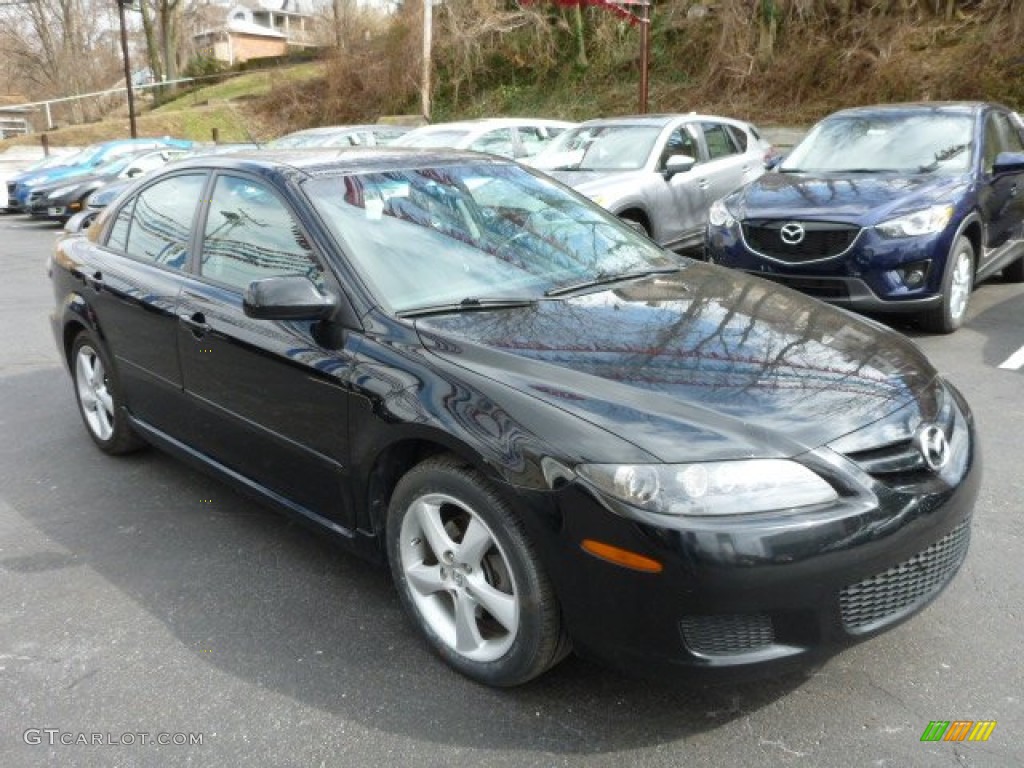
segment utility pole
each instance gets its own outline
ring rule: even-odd
[[[125,6],[132,6],[132,0],[115,0],[118,7],[120,27],[120,34],[127,94],[131,138],[137,138],[137,129],[134,105],[134,97],[131,71],[128,48],[125,15]]]
[[[421,110],[423,118],[429,123],[431,116],[431,83],[432,31],[432,10],[433,0],[422,0],[423,23],[422,46]]]
[[[639,114],[646,114],[648,110],[650,41],[651,11],[651,0],[640,0],[641,11],[639,19],[641,39],[640,64],[640,75]]]

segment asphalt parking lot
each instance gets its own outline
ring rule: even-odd
[[[563,766],[979,766],[1024,766],[1024,641],[1022,511],[1024,504],[1024,352],[1024,286],[990,282],[976,290],[966,327],[951,337],[926,336],[900,325],[970,400],[979,425],[986,471],[967,563],[948,591],[914,620],[803,673],[765,682],[704,687],[631,679],[572,658],[538,681],[514,691],[496,691],[468,682],[434,659],[403,616],[386,574],[334,549],[328,542],[154,450],[116,461],[95,451],[84,430],[46,322],[52,299],[43,263],[58,230],[17,216],[1,216],[0,226],[0,520],[0,766],[153,766]],[[931,720],[997,721],[988,742],[921,742],[922,733]]]

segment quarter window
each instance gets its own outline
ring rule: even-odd
[[[702,123],[702,127],[704,134],[710,161],[731,155],[737,154],[737,150],[730,136],[726,130],[724,125],[716,123]]]
[[[120,211],[108,242],[112,245],[120,233],[121,217],[130,209],[131,213],[124,250],[131,257],[178,269],[185,269],[188,263],[189,245],[195,212],[206,182],[206,174],[188,174],[167,178],[143,190],[134,200],[134,208],[130,202]]]
[[[249,179],[221,175],[217,180],[210,203],[202,245],[201,274],[205,277],[243,291],[252,281],[273,276],[305,275],[318,285],[323,286],[323,270],[314,256],[312,249],[297,222],[279,198],[265,186]]]
[[[511,129],[498,129],[487,133],[471,144],[470,149],[476,151],[489,153],[511,158],[514,156],[513,139]]]

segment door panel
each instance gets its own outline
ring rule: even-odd
[[[178,309],[178,346],[185,390],[192,417],[190,441],[210,457],[309,511],[348,527],[351,522],[351,505],[346,494],[349,379],[356,339],[349,333],[325,346],[320,343],[323,324],[311,322],[280,322],[246,317],[241,296],[252,280],[281,275],[303,275],[324,289],[325,273],[301,227],[282,200],[261,181],[224,174],[215,178],[201,241],[198,278],[185,283]]]
[[[117,367],[127,406],[134,415],[159,429],[178,436],[183,401],[182,382],[176,347],[177,305],[183,277],[181,270],[188,261],[192,222],[207,179],[203,172],[171,177],[148,187],[126,203],[118,213],[108,239],[106,251],[97,251],[96,261],[87,268],[84,275],[99,325]]]

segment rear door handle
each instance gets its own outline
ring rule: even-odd
[[[179,314],[179,321],[190,329],[194,336],[200,337],[210,330],[210,326],[206,323],[204,314],[200,312],[196,312],[190,315],[186,314]]]

